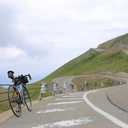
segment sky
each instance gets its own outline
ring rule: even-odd
[[[100,44],[104,42],[114,38],[128,33],[128,0],[64,0],[0,0],[0,64],[0,83],[9,83],[12,81],[7,78],[7,71],[12,69],[15,73],[15,76],[22,74],[24,75],[30,73],[33,79],[31,82],[37,81],[47,76],[54,71],[66,63],[84,53],[91,48],[96,48]]]

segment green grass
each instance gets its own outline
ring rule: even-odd
[[[0,113],[1,113],[10,109],[8,101],[4,101],[6,102],[1,102],[0,105]],[[8,99],[8,94],[6,93],[4,94],[0,94],[0,101]],[[0,88],[0,92],[7,92],[9,90],[6,88]]]
[[[85,81],[88,81],[89,85],[89,89],[88,87],[89,90],[94,89],[103,88],[107,87],[111,87],[115,85],[115,83],[119,82],[118,81],[108,78],[94,75],[92,76],[88,76],[80,77],[76,77],[71,81],[77,86],[77,90],[80,91],[82,91],[84,89],[84,85]],[[97,86],[95,86],[95,83],[97,83]],[[103,83],[103,86],[101,86],[101,83]]]

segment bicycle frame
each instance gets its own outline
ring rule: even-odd
[[[23,104],[24,107],[26,105],[27,108],[30,112],[32,109],[31,99],[28,91],[26,87],[26,83],[29,81],[24,77],[28,76],[30,80],[31,78],[30,74],[26,75],[22,76],[24,75],[19,76],[14,78],[13,74],[15,73],[12,71],[8,71],[8,77],[12,79],[12,82],[14,82],[14,85],[10,85],[8,89],[8,98],[10,106],[15,116],[16,115],[18,118],[21,114],[21,105]],[[20,90],[19,86],[20,87],[21,85],[22,89]]]

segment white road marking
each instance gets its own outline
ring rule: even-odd
[[[74,101],[70,102],[64,102],[52,103],[46,104],[49,105],[56,105],[67,104],[71,104],[83,102],[84,101]]]
[[[83,93],[82,95],[74,95],[62,96],[63,97],[83,97]]]
[[[80,99],[84,99],[82,98],[59,98],[55,100],[73,100]]]
[[[99,113],[104,116],[111,121],[117,125],[122,127],[123,128],[128,128],[128,124],[125,123],[121,121],[117,118],[115,118],[115,117],[100,109],[93,104],[87,99],[87,95],[90,93],[93,93],[100,90],[95,90],[97,91],[91,91],[84,94],[83,98],[89,106]]]
[[[69,95],[78,95],[85,94],[85,92],[78,92],[74,93],[70,93]]]
[[[83,118],[79,118],[75,120],[75,119],[63,121],[53,123],[41,125],[39,125],[36,127],[31,127],[34,128],[44,128],[53,127],[57,128],[58,127],[59,128],[64,127],[77,126],[83,124],[89,123],[90,122],[94,122],[89,118],[91,117],[81,117]]]
[[[83,94],[71,94],[68,96],[83,96]]]
[[[62,96],[65,97],[78,97],[76,96]]]
[[[72,107],[74,108],[70,108],[58,109],[60,108],[56,109],[51,109],[45,110],[41,110],[38,112],[37,113],[37,114],[44,113],[57,112],[67,111],[71,110],[75,110],[79,107]]]

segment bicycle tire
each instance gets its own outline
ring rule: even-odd
[[[18,102],[19,98],[19,94],[17,94],[15,88],[14,90],[14,85],[10,85],[8,89],[8,99],[10,107],[15,116],[20,117],[21,115],[21,110],[22,112],[21,107],[21,103]]]
[[[24,89],[24,98],[26,106],[29,111],[32,111],[32,107],[31,98],[27,88],[25,86]]]

